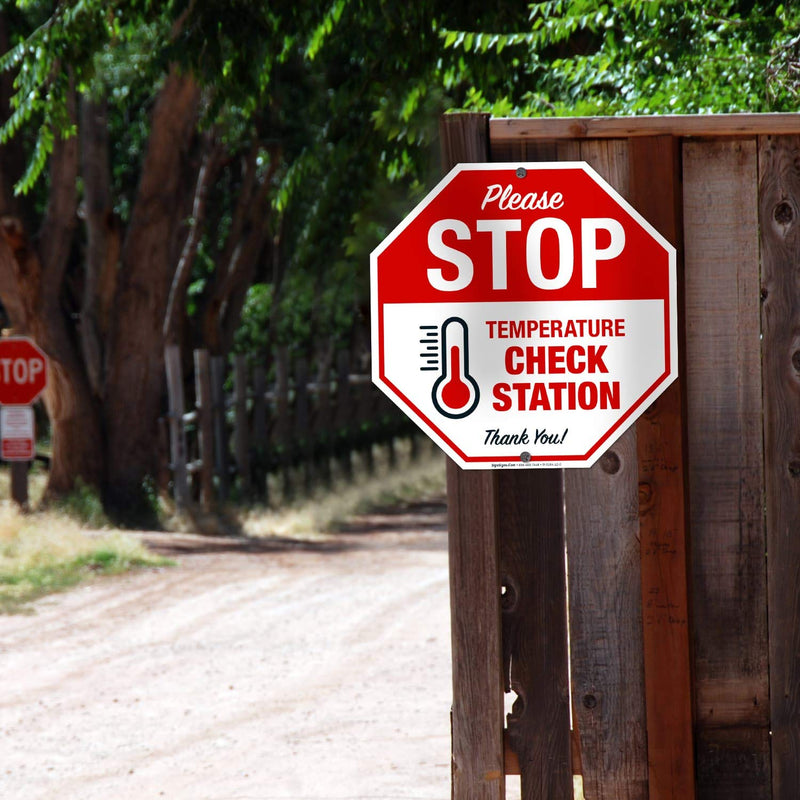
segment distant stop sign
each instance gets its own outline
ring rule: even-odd
[[[463,164],[456,166],[371,255],[373,381],[464,468],[587,467],[596,461],[603,452],[677,376],[676,250],[587,164],[579,162],[511,164]]]
[[[43,392],[47,382],[47,357],[29,338],[14,338],[0,339],[0,405],[29,405]]]

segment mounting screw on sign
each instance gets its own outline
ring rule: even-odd
[[[22,337],[0,338],[0,405],[28,405],[34,402],[47,386],[48,360],[44,353],[29,339]]]
[[[675,249],[593,169],[583,162],[457,165],[371,255],[373,381],[463,468],[589,467],[677,377],[677,286]]]

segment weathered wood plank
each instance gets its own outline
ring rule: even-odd
[[[214,499],[213,479],[214,469],[214,444],[211,379],[209,355],[208,350],[194,350],[195,384],[195,395],[198,414],[198,433],[199,457],[201,462],[200,475],[200,498],[203,509],[209,511],[213,505]]]
[[[210,358],[211,376],[212,408],[214,439],[214,469],[217,481],[217,491],[219,500],[224,503],[227,499],[230,484],[228,467],[229,461],[229,438],[227,429],[224,386],[226,367],[226,360],[224,356],[213,356]]]
[[[496,148],[505,148],[507,144],[516,140],[630,138],[661,135],[695,137],[716,137],[779,134],[800,134],[800,113],[742,114],[663,115],[628,117],[575,117],[499,118],[490,120],[489,126],[493,150],[493,160],[501,160],[495,157]]]
[[[497,532],[498,528],[496,474],[486,471],[465,471],[447,460],[453,685],[452,728],[452,800],[505,800],[505,785],[503,733],[503,686]],[[443,170],[448,170],[456,163],[488,160],[488,115],[445,115],[440,122]]]
[[[676,379],[637,422],[636,429],[640,487],[639,526],[641,545],[641,580],[650,800],[693,800],[695,791],[688,586],[689,582],[686,483],[686,457],[682,378]],[[679,143],[669,135],[630,140],[630,203],[673,245],[680,241],[681,176]],[[682,259],[679,253],[677,267],[679,288],[682,284]],[[679,289],[679,316],[682,296]]]
[[[330,463],[332,452],[331,374],[334,352],[334,344],[331,339],[321,350],[318,357],[317,381],[318,387],[316,410],[314,421],[315,436],[318,443],[318,472],[323,485],[330,486],[332,478]]]
[[[349,381],[350,367],[350,353],[343,350],[338,353],[336,364],[337,372],[337,385],[334,416],[335,424],[335,435],[334,448],[341,468],[346,478],[351,478],[353,473],[350,439],[353,426],[353,407],[351,386]]]
[[[762,322],[763,340],[765,461],[768,577],[773,799],[784,800],[800,797],[800,424],[800,229],[800,137],[764,137],[759,146],[760,189],[759,210],[762,240]]]
[[[440,118],[439,132],[443,171],[447,172],[458,163],[483,162],[489,159],[489,114],[446,114]]]
[[[762,427],[757,196],[757,155],[754,140],[685,143],[683,147],[686,353],[685,376],[689,457],[689,485],[693,579],[693,635],[698,798],[705,800],[765,800],[770,797],[765,544],[762,504]]]
[[[22,510],[26,512],[29,510],[28,476],[30,467],[30,462],[26,461],[12,461],[10,464],[10,493],[12,501]]]
[[[509,687],[517,695],[508,722],[509,740],[519,762],[523,800],[572,800],[573,789],[569,709],[566,588],[562,472],[558,470],[516,470],[496,474],[495,479],[498,524],[500,577],[503,589],[503,646],[510,670]]]
[[[311,489],[313,466],[311,459],[311,451],[313,436],[311,425],[310,398],[308,389],[309,377],[308,359],[302,357],[297,359],[294,365],[294,386],[295,390],[294,405],[294,431],[295,447],[298,458],[302,462],[304,485],[306,493]]]
[[[247,371],[247,362],[245,354],[237,354],[234,358],[234,408],[235,430],[234,438],[235,456],[240,490],[244,496],[249,496],[252,488],[250,465],[250,449],[251,439],[249,425],[247,403],[248,390]]]
[[[291,473],[291,466],[294,450],[294,444],[292,422],[290,412],[289,383],[290,377],[289,373],[290,367],[288,348],[284,346],[277,348],[274,354],[275,378],[275,423],[272,429],[273,442],[279,455],[280,466],[282,471],[282,489],[284,499],[293,497],[294,490]]]
[[[495,479],[500,514],[498,536],[501,582],[503,586],[503,672],[507,687],[518,695],[508,720],[508,740],[513,756],[507,763],[520,771],[522,800],[558,800],[573,797],[572,744],[570,734],[563,500],[563,473],[558,470],[498,474]],[[492,142],[492,160],[555,161],[559,155],[555,144],[517,143],[510,154],[496,148]]]
[[[631,429],[589,470],[565,470],[567,548],[569,571],[573,714],[579,737],[585,797],[600,800],[646,800],[648,782],[637,500],[638,473],[635,430]],[[559,157],[585,160],[624,196],[629,194],[628,143],[614,140],[559,145]]]
[[[449,553],[453,679],[452,730],[452,787],[454,800],[505,800],[503,733],[503,690],[501,670],[500,613],[496,535],[498,521],[496,475],[487,471],[465,471],[447,459]]]
[[[170,456],[173,475],[174,497],[177,509],[182,510],[188,506],[189,500],[186,441],[182,417],[185,411],[185,403],[180,348],[176,345],[166,345],[164,354],[169,404]]]
[[[252,468],[255,494],[265,502],[269,501],[268,475],[270,454],[268,429],[269,431],[267,395],[267,367],[263,364],[257,364],[254,369],[253,378],[253,440],[254,456]]]
[[[567,541],[569,572],[571,666],[572,670],[573,716],[580,743],[581,769],[586,797],[598,800],[646,800],[648,780],[642,644],[642,629],[636,484],[638,477],[635,431],[629,430],[611,447],[591,470],[565,470],[565,492],[567,500]]]

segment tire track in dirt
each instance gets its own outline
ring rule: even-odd
[[[171,544],[183,553],[179,567],[100,581],[38,603],[36,616],[0,618],[0,797],[67,800],[173,798],[316,800],[371,798],[449,798],[449,607],[443,506],[437,505],[360,519],[324,542],[298,543],[175,537]],[[169,549],[169,536],[152,536]]]

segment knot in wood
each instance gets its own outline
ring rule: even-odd
[[[773,214],[774,220],[780,225],[785,227],[792,223],[795,215],[794,210],[791,204],[784,200],[776,205]]]
[[[502,579],[501,592],[501,610],[504,612],[511,612],[515,610],[518,604],[519,594],[512,578],[507,576]]]
[[[619,457],[616,452],[609,450],[601,456],[600,465],[602,470],[606,473],[612,475],[618,473],[621,467],[621,462]]]

